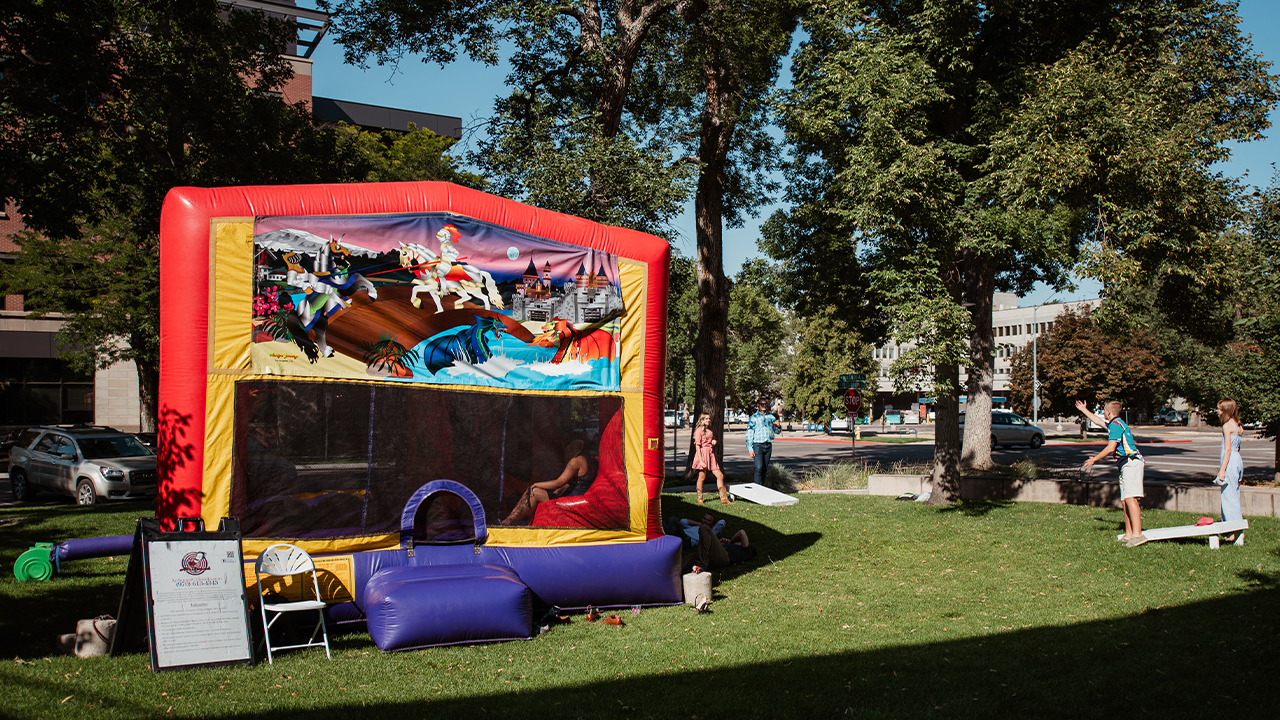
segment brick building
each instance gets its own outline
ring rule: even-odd
[[[135,432],[143,427],[136,369],[132,362],[120,363],[91,375],[76,374],[58,356],[56,334],[63,324],[59,316],[31,319],[24,310],[22,295],[6,295],[0,315],[0,431],[42,423],[95,423]],[[461,118],[457,118],[314,96],[312,92],[313,62],[310,57],[329,27],[329,14],[296,6],[294,0],[223,0],[228,7],[260,10],[272,16],[287,18],[298,27],[298,38],[289,50],[295,76],[278,91],[283,101],[290,103],[302,102],[324,121],[351,123],[367,130],[407,130],[410,123],[456,139],[461,137]],[[13,236],[25,227],[12,202],[6,200],[0,216],[0,263],[13,258],[22,251]]]

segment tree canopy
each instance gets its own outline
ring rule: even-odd
[[[1032,407],[1033,353],[1040,380],[1041,415],[1077,415],[1074,402],[1082,399],[1092,408],[1103,402],[1118,400],[1136,417],[1150,414],[1153,402],[1164,402],[1167,377],[1157,338],[1154,334],[1140,330],[1119,336],[1108,334],[1094,322],[1092,309],[1083,305],[1077,308],[1069,307],[1057,316],[1049,329],[1038,336],[1035,346],[1028,345],[1016,351],[1011,358],[1010,396],[1014,411],[1031,416]]]
[[[965,462],[980,467],[991,464],[987,440],[993,376],[992,293],[996,290],[1024,293],[1037,281],[1065,289],[1077,270],[1114,284],[1141,274],[1177,274],[1193,282],[1203,282],[1215,240],[1233,214],[1235,186],[1210,166],[1228,154],[1228,142],[1258,139],[1277,96],[1276,80],[1240,32],[1233,4],[1213,1],[1094,0],[1054,3],[963,3],[922,0],[865,3],[827,0],[813,3],[803,22],[811,37],[795,60],[795,88],[783,99],[784,125],[794,158],[788,172],[790,209],[770,220],[766,247],[778,259],[786,259],[793,284],[819,294],[834,269],[848,274],[847,287],[867,289],[866,300],[880,308],[890,333],[901,342],[917,341],[921,332],[941,342],[921,342],[916,367],[934,368],[934,392],[939,401],[933,502],[950,501],[958,487],[957,363],[968,367]]]
[[[14,262],[0,266],[3,292],[25,295],[25,308],[37,315],[63,312],[62,346],[82,370],[130,359],[137,364],[144,412],[154,423],[158,382],[158,226],[163,199],[172,186],[331,182],[358,179],[433,179],[428,172],[467,182],[442,155],[449,142],[422,130],[397,139],[321,126],[304,105],[286,105],[275,90],[293,75],[285,52],[297,29],[253,11],[231,11],[215,0],[87,0],[50,0],[25,4],[0,18],[0,197],[12,198],[29,230],[15,238],[23,249]]]

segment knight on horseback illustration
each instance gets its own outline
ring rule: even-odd
[[[462,237],[455,225],[449,224],[442,227],[436,234],[441,249],[437,253],[418,243],[399,243],[400,265],[410,271],[414,277],[410,300],[414,307],[422,307],[418,294],[424,290],[433,298],[437,312],[443,312],[442,297],[452,293],[457,296],[453,309],[461,309],[467,300],[478,299],[488,310],[505,308],[501,295],[491,274],[464,262],[467,258],[462,256],[455,243]]]

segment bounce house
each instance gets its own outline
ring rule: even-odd
[[[679,539],[664,536],[659,511],[663,469],[661,422],[669,248],[660,238],[531,207],[445,182],[174,189],[165,200],[160,233],[161,274],[160,483],[156,516],[170,528],[178,518],[240,518],[247,561],[275,542],[294,543],[314,557],[332,620],[364,622],[382,650],[530,636],[532,609],[680,603]]]

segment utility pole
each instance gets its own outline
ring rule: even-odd
[[[675,409],[672,422],[673,433],[672,454],[673,472],[679,474],[677,454],[678,450],[678,430],[679,422],[681,417],[679,407],[679,384],[678,377],[673,379],[673,405]]]
[[[1038,377],[1038,338],[1039,328],[1037,320],[1037,312],[1038,308],[1033,308],[1033,424],[1038,424],[1038,410],[1040,406],[1040,401],[1038,393],[1039,386]]]

